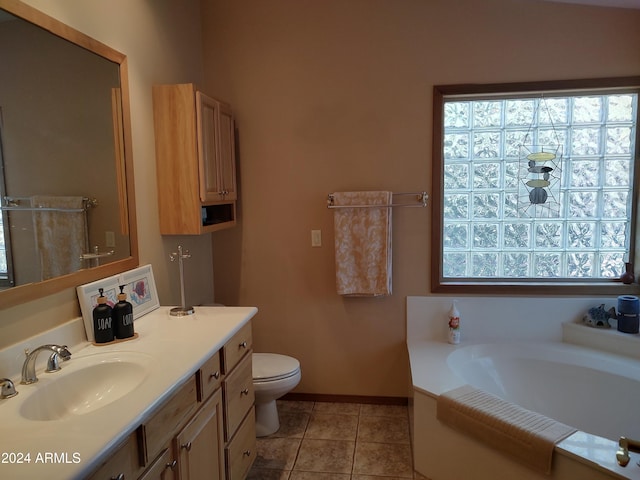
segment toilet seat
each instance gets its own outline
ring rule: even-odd
[[[292,357],[280,354],[268,353],[253,353],[252,372],[254,383],[269,382],[288,378],[299,374],[300,370],[300,364],[298,360]]]

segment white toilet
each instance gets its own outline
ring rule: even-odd
[[[293,389],[299,382],[301,378],[300,364],[298,360],[289,356],[271,353],[252,353],[252,360],[253,382],[255,394],[256,433],[257,437],[267,436],[278,431],[280,424],[276,404],[276,400]]]

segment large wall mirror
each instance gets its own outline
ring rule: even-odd
[[[0,0],[0,180],[0,309],[18,304],[133,268],[138,265],[138,256],[133,181],[127,67],[124,55],[17,0]]]

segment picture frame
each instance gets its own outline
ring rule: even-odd
[[[134,321],[144,315],[156,309],[160,306],[152,268],[150,264],[126,272],[89,283],[76,288],[88,342],[95,342],[93,326],[93,310],[97,304],[97,299],[99,295],[99,289],[102,288],[108,305],[112,307],[118,302],[117,296],[120,292],[120,286],[124,285],[124,292],[127,296],[127,300],[132,304]]]
[[[127,295],[127,300],[132,304],[133,308],[134,320],[156,309],[160,306],[151,264],[149,264],[123,273],[119,275],[120,285],[125,285],[124,291]]]
[[[88,339],[91,343],[95,341],[93,322],[93,309],[98,305],[97,300],[100,295],[99,289],[103,288],[103,294],[107,299],[107,304],[113,307],[117,302],[117,295],[119,292],[119,280],[118,276],[112,276],[80,286],[76,288],[84,324]]]

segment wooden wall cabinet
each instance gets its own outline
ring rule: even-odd
[[[234,226],[236,222],[236,202],[237,198],[234,120],[231,108],[228,104],[212,98],[197,90],[195,84],[176,84],[172,85],[154,85],[153,92],[154,122],[160,226],[161,234],[202,234]]]
[[[184,383],[139,426],[91,476],[88,480],[106,480],[114,478],[126,480],[240,480],[245,479],[256,456],[256,445],[253,380],[251,362],[252,345],[251,324],[247,323],[217,352],[204,362],[198,371]]]

